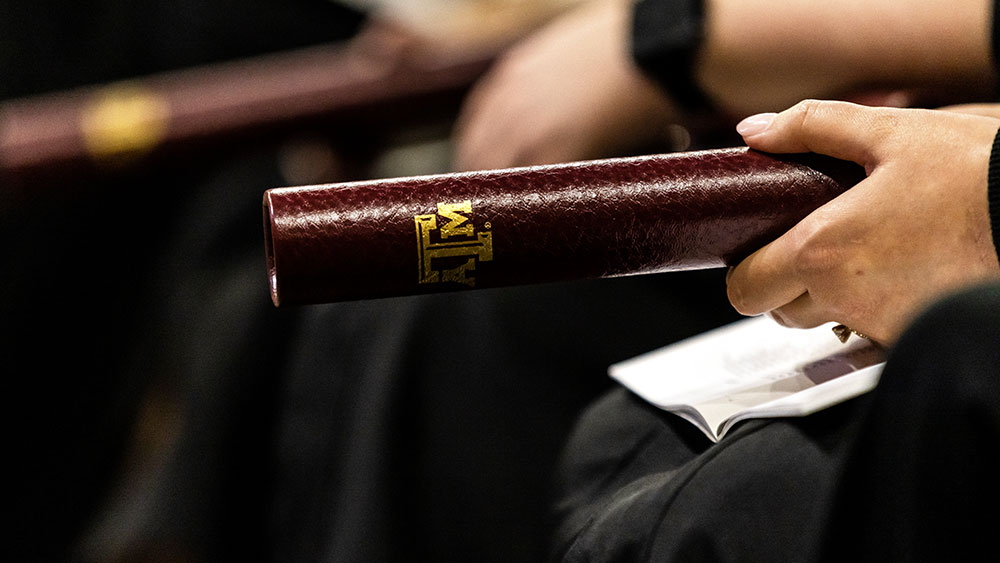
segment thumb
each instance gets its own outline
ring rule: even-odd
[[[782,153],[812,152],[864,164],[871,159],[871,150],[878,136],[884,135],[886,126],[878,121],[887,119],[887,112],[899,111],[885,108],[874,108],[845,102],[806,100],[780,113],[759,114],[748,117],[737,125],[737,131],[751,148],[767,152]]]

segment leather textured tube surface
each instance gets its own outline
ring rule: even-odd
[[[298,305],[458,290],[730,266],[791,227],[803,217],[865,177],[859,166],[814,155],[772,156],[742,148],[734,148],[500,170],[272,189],[264,194],[265,247],[271,293],[275,306]]]

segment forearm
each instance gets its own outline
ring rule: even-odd
[[[697,60],[695,79],[716,104],[737,114],[786,107],[804,98],[841,96],[864,89],[935,89],[959,95],[987,91],[995,80],[991,50],[992,0],[846,0],[835,2],[820,0],[706,0],[704,40]]]

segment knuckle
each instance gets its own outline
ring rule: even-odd
[[[807,220],[797,225],[795,235],[796,249],[793,262],[795,274],[803,280],[807,288],[815,287],[815,281],[828,278],[841,262],[843,257],[843,251],[828,234],[829,229],[827,224],[821,220]]]
[[[817,115],[823,111],[823,109],[828,102],[814,99],[807,99],[799,102],[792,107],[790,111],[797,121],[797,125],[800,130],[806,130],[815,119]]]
[[[872,139],[875,146],[880,145],[900,131],[902,123],[900,114],[895,111],[887,111],[871,114],[868,122],[863,124],[867,129]]]
[[[802,279],[806,281],[806,285],[809,286],[809,280],[823,277],[829,273],[836,262],[836,257],[838,253],[828,245],[822,244],[809,244],[800,249],[796,256],[795,265],[795,271]]]

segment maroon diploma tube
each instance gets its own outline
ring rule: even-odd
[[[265,243],[271,294],[275,306],[312,304],[458,290],[731,266],[864,177],[861,167],[813,155],[773,156],[742,148],[735,148],[510,169],[272,189],[263,195]]]

